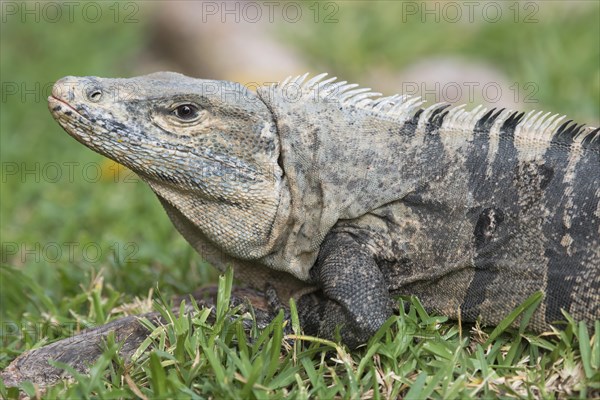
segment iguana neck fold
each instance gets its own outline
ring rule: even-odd
[[[262,261],[275,269],[284,269],[303,280],[308,279],[308,271],[315,262],[319,248],[326,234],[339,220],[356,218],[389,202],[402,198],[427,179],[428,175],[435,172],[429,166],[415,167],[415,152],[422,151],[413,136],[404,134],[413,122],[408,117],[420,103],[408,102],[404,121],[400,118],[383,119],[375,112],[343,103],[339,96],[328,96],[328,92],[319,93],[310,82],[298,87],[300,95],[291,98],[285,84],[275,87],[264,87],[259,89],[258,94],[268,107],[273,115],[280,141],[280,162],[285,172],[283,180],[290,193],[288,228],[280,248]]]

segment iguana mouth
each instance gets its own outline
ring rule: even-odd
[[[63,100],[52,95],[48,97],[49,108],[52,114],[55,116],[69,120],[73,120],[72,114],[75,114],[86,122],[90,123],[89,119],[83,115],[71,105],[67,102]],[[64,106],[67,110],[62,110]]]
[[[52,103],[54,101],[62,103],[68,107],[74,110],[72,106],[65,101],[62,100],[58,98],[53,95],[52,95],[48,97],[49,104],[50,103]],[[53,109],[53,111],[58,111],[58,109]]]
[[[69,135],[81,143],[98,151],[105,155],[100,149],[96,150],[96,146],[91,145],[92,140],[91,133],[94,132],[98,133],[103,131],[106,132],[106,129],[94,123],[71,105],[67,102],[54,96],[48,96],[48,103],[49,109],[55,119],[65,130]]]

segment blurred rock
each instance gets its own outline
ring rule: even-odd
[[[420,96],[427,100],[428,104],[433,104],[439,102],[447,102],[453,104],[485,104],[494,107],[522,108],[523,97],[527,94],[522,84],[517,94],[516,86],[510,87],[516,83],[510,81],[506,76],[489,64],[458,58],[443,58],[437,57],[420,60],[398,72],[387,70],[374,70],[366,77],[365,82],[375,90],[388,94],[400,93]]]
[[[492,65],[454,57],[439,57],[420,60],[400,71],[374,66],[362,77],[350,77],[336,74],[332,69],[315,70],[295,47],[278,39],[278,32],[285,29],[283,20],[270,21],[264,8],[262,17],[252,22],[242,12],[245,2],[192,2],[174,1],[152,3],[153,22],[150,26],[148,46],[138,61],[140,73],[148,73],[160,70],[173,70],[192,76],[210,79],[222,79],[259,84],[281,80],[291,75],[326,72],[357,83],[388,95],[399,93],[423,96],[430,104],[438,102],[477,104],[484,103],[496,107],[523,108],[523,101],[532,88],[525,88],[521,82],[518,87]]]
[[[173,1],[154,4],[154,22],[149,33],[150,40],[146,51],[139,63],[143,73],[159,70],[174,70],[188,75],[210,79],[226,79],[244,83],[253,82],[269,82],[281,80],[290,75],[302,74],[309,70],[306,62],[293,48],[277,40],[277,22],[269,22],[269,15],[263,11],[263,16],[254,22],[245,17],[242,8],[243,2],[191,2]],[[227,10],[235,10],[236,5],[241,12],[228,14],[210,7],[227,7]],[[239,17],[239,22],[234,21]]]

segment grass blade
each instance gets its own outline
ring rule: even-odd
[[[492,342],[514,322],[518,317],[518,316],[527,311],[528,311],[528,314],[534,312],[529,310],[535,310],[541,301],[543,297],[543,292],[537,291],[525,300],[522,304],[518,306],[505,318],[498,325],[492,332],[487,340],[483,346],[488,346]]]

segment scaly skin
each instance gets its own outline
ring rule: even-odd
[[[477,108],[471,112],[439,105],[420,110],[421,101],[398,96],[371,99],[376,95],[332,79],[298,77],[253,93],[236,83],[194,79],[172,73],[159,73],[130,79],[64,78],[56,83],[48,104],[53,115],[68,133],[88,147],[132,169],[153,188],[177,229],[204,258],[220,268],[233,264],[237,277],[258,288],[273,287],[283,305],[291,297],[297,298],[302,325],[307,332],[332,339],[338,330],[343,341],[353,348],[365,342],[392,313],[393,295],[417,295],[428,309],[469,322],[496,324],[535,291],[543,291],[544,299],[529,324],[537,332],[562,319],[561,309],[588,323],[600,317],[600,130],[561,123],[561,118]]]

